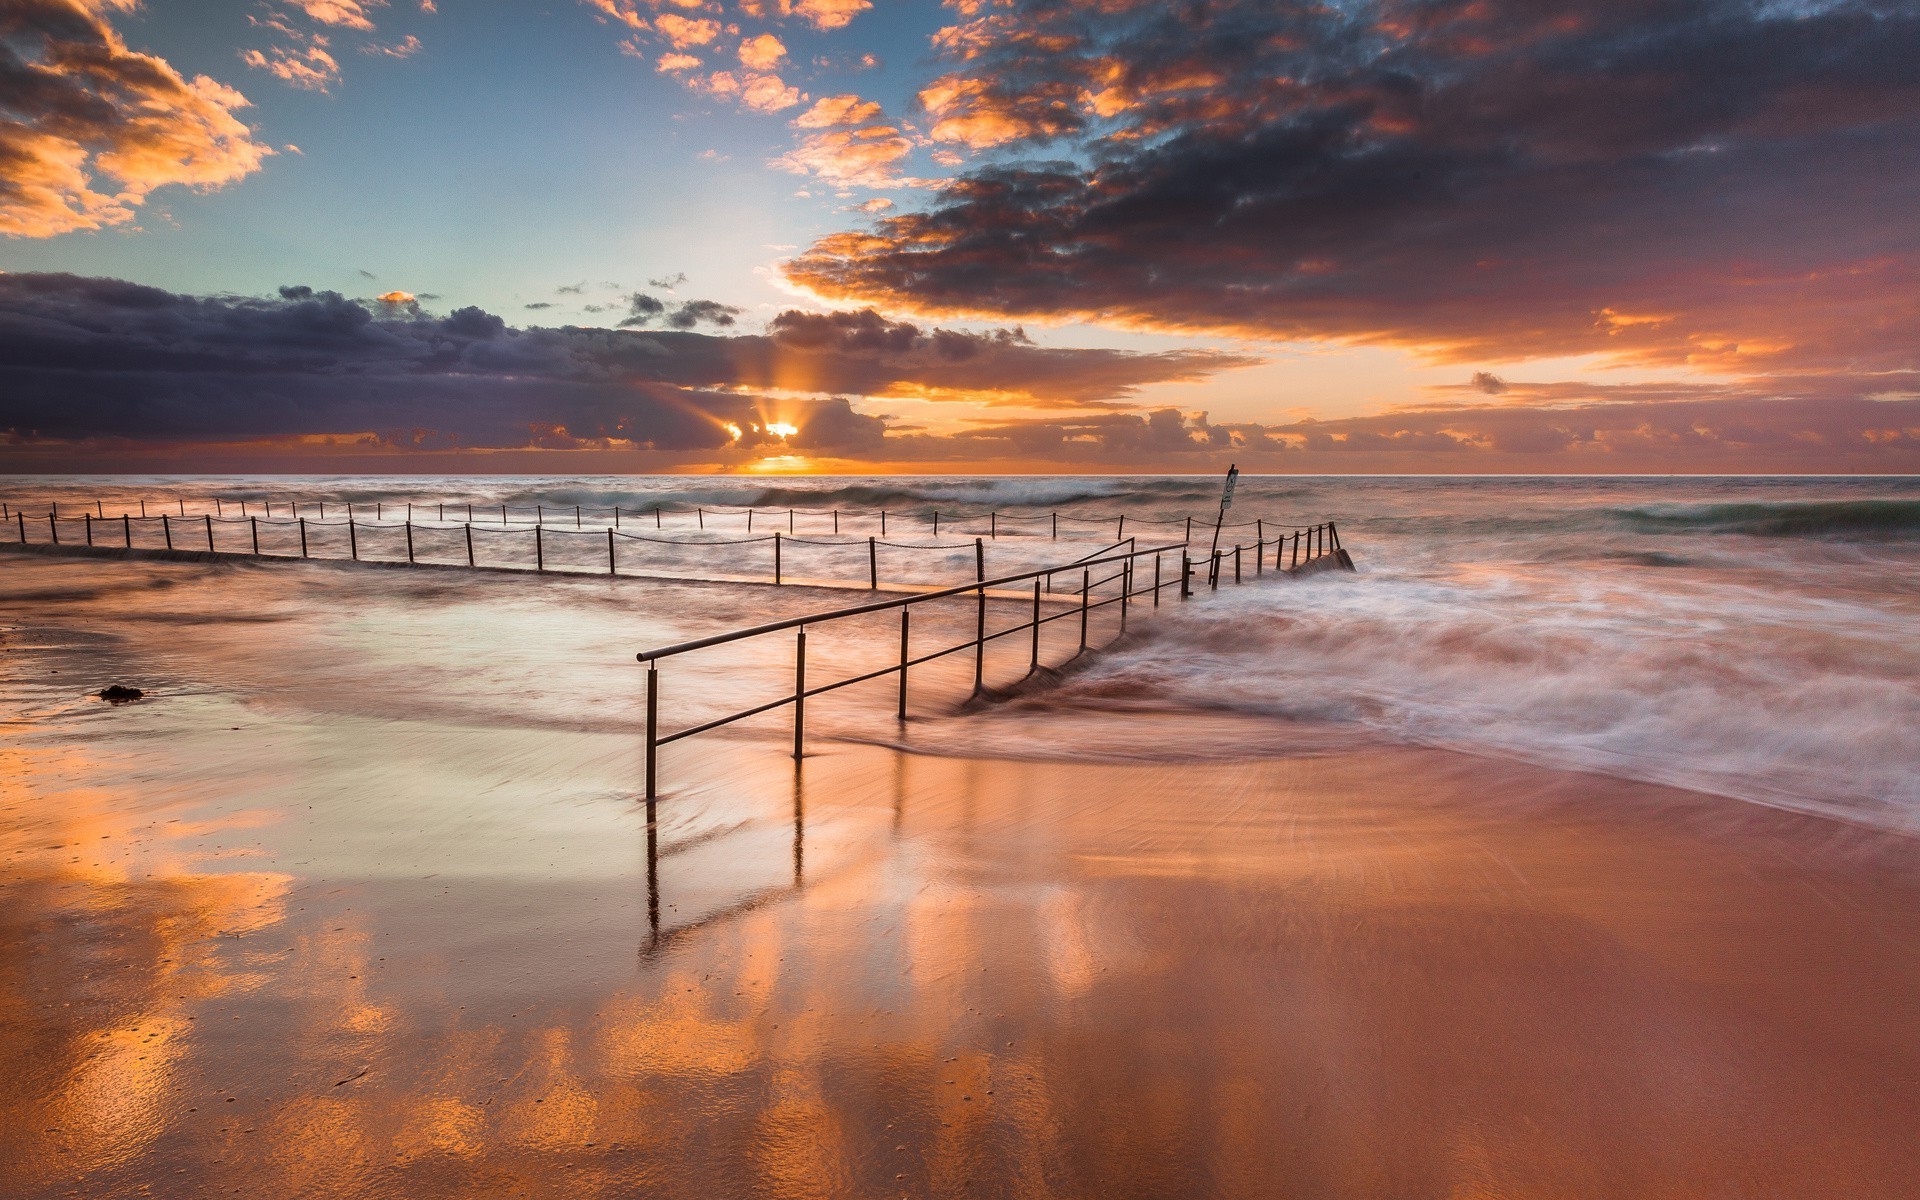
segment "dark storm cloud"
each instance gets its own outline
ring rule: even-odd
[[[821,240],[789,265],[790,278],[825,295],[932,314],[1077,317],[1172,329],[1227,329],[1276,338],[1341,338],[1413,345],[1439,357],[1495,359],[1589,351],[1732,370],[1912,366],[1920,327],[1920,2],[1852,0],[1799,4],[1729,0],[1452,0],[1321,3],[1016,0],[980,7],[937,40],[952,70],[920,93],[933,139],[971,150],[1061,151],[1068,162],[998,162],[970,169],[940,191],[929,208]]]
[[[1209,354],[1145,355],[1036,347],[1010,332],[968,334],[887,323],[870,314],[780,315],[767,333],[725,336],[669,329],[516,328],[478,307],[430,316],[415,301],[363,302],[303,286],[282,287],[275,298],[187,296],[116,280],[45,274],[0,275],[0,435],[21,442],[102,438],[196,442],[376,432],[396,445],[498,447],[616,441],[672,451],[717,449],[730,443],[729,422],[752,437],[768,419],[764,392],[779,391],[778,415],[803,430],[790,444],[825,453],[869,453],[880,445],[885,423],[858,412],[840,395],[980,387],[1019,391],[1040,403],[1114,402],[1145,382],[1203,375],[1239,361]]]

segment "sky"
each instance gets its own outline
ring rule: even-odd
[[[448,471],[452,472],[957,471],[1560,472],[1912,473],[1920,457],[1920,1],[1216,0],[202,0],[0,0],[0,471]]]

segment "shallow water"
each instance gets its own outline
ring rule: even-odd
[[[1920,825],[1920,482],[1913,479],[1337,478],[1243,478],[1224,542],[1334,518],[1360,573],[1226,591],[1134,625],[1134,638],[1045,694],[989,714],[912,730],[907,743],[926,750],[1127,759],[1290,753],[1365,737],[1450,747],[1670,784],[1909,830]],[[613,479],[9,480],[0,501],[27,512],[165,508],[275,504],[275,512],[414,502],[423,523],[510,506],[509,532],[492,532],[501,561],[524,557],[535,504],[561,525],[581,505],[579,547],[562,527],[545,534],[555,562],[596,571],[613,505],[624,507],[626,534],[650,507],[686,510],[660,515],[658,535],[695,545],[621,544],[622,569],[719,578],[770,576],[768,525],[831,542],[836,518],[845,547],[787,543],[787,576],[864,582],[867,537],[889,509],[886,583],[958,583],[974,574],[973,536],[997,531],[984,550],[989,575],[1070,560],[1123,535],[1180,542],[1192,517],[1204,542],[1219,489],[1214,478],[672,478]],[[845,596],[784,593],[771,605],[735,588],[677,593],[669,615],[575,583],[501,602],[484,586],[451,596],[458,632],[420,630],[421,659],[394,680],[367,663],[342,702],[384,712],[406,701],[496,707],[494,719],[584,721],[618,701],[617,721],[631,720],[630,651],[644,644],[847,603]],[[790,649],[751,645],[676,664],[678,709],[688,721],[776,693]],[[473,652],[518,605],[565,611],[569,653],[584,666],[605,647],[601,696],[569,700],[570,681],[544,689],[525,640],[496,654]],[[1150,744],[1084,720],[1063,738],[1062,714],[1147,709],[1222,715],[1190,739]],[[856,668],[885,662],[893,627],[871,620],[817,650]],[[869,719],[890,711],[880,687],[821,714],[840,733],[900,739]],[[305,601],[336,615],[328,644],[352,637],[356,575],[334,573]],[[390,529],[368,537],[367,554],[401,555]],[[999,646],[1001,679],[1020,673],[1018,648]],[[379,619],[404,621],[439,610],[400,604]],[[456,535],[458,528],[421,533],[422,555]],[[467,590],[457,578],[437,578],[421,588]],[[761,510],[749,535],[744,506]],[[1050,642],[1051,662],[1073,649]],[[961,631],[965,613],[939,618]]]

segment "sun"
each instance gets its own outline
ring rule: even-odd
[[[765,427],[766,431],[771,434],[783,439],[791,437],[799,432],[797,426],[784,422],[770,422]]]

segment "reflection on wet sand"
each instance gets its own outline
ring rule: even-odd
[[[1915,1073],[1920,890],[1888,840],[1754,809],[1733,820],[1687,796],[1409,750],[1178,770],[946,761],[853,747],[810,758],[797,782],[773,749],[744,748],[700,790],[633,808],[630,872],[556,882],[533,873],[357,880],[284,869],[302,856],[291,818],[229,822],[142,808],[131,791],[48,783],[114,772],[72,757],[13,753],[6,796],[4,1117],[0,1193],[20,1197],[223,1191],[312,1196],[1403,1195],[1900,1194],[1920,1155],[1904,1132],[1920,1109]],[[223,855],[264,828],[263,872]]]

